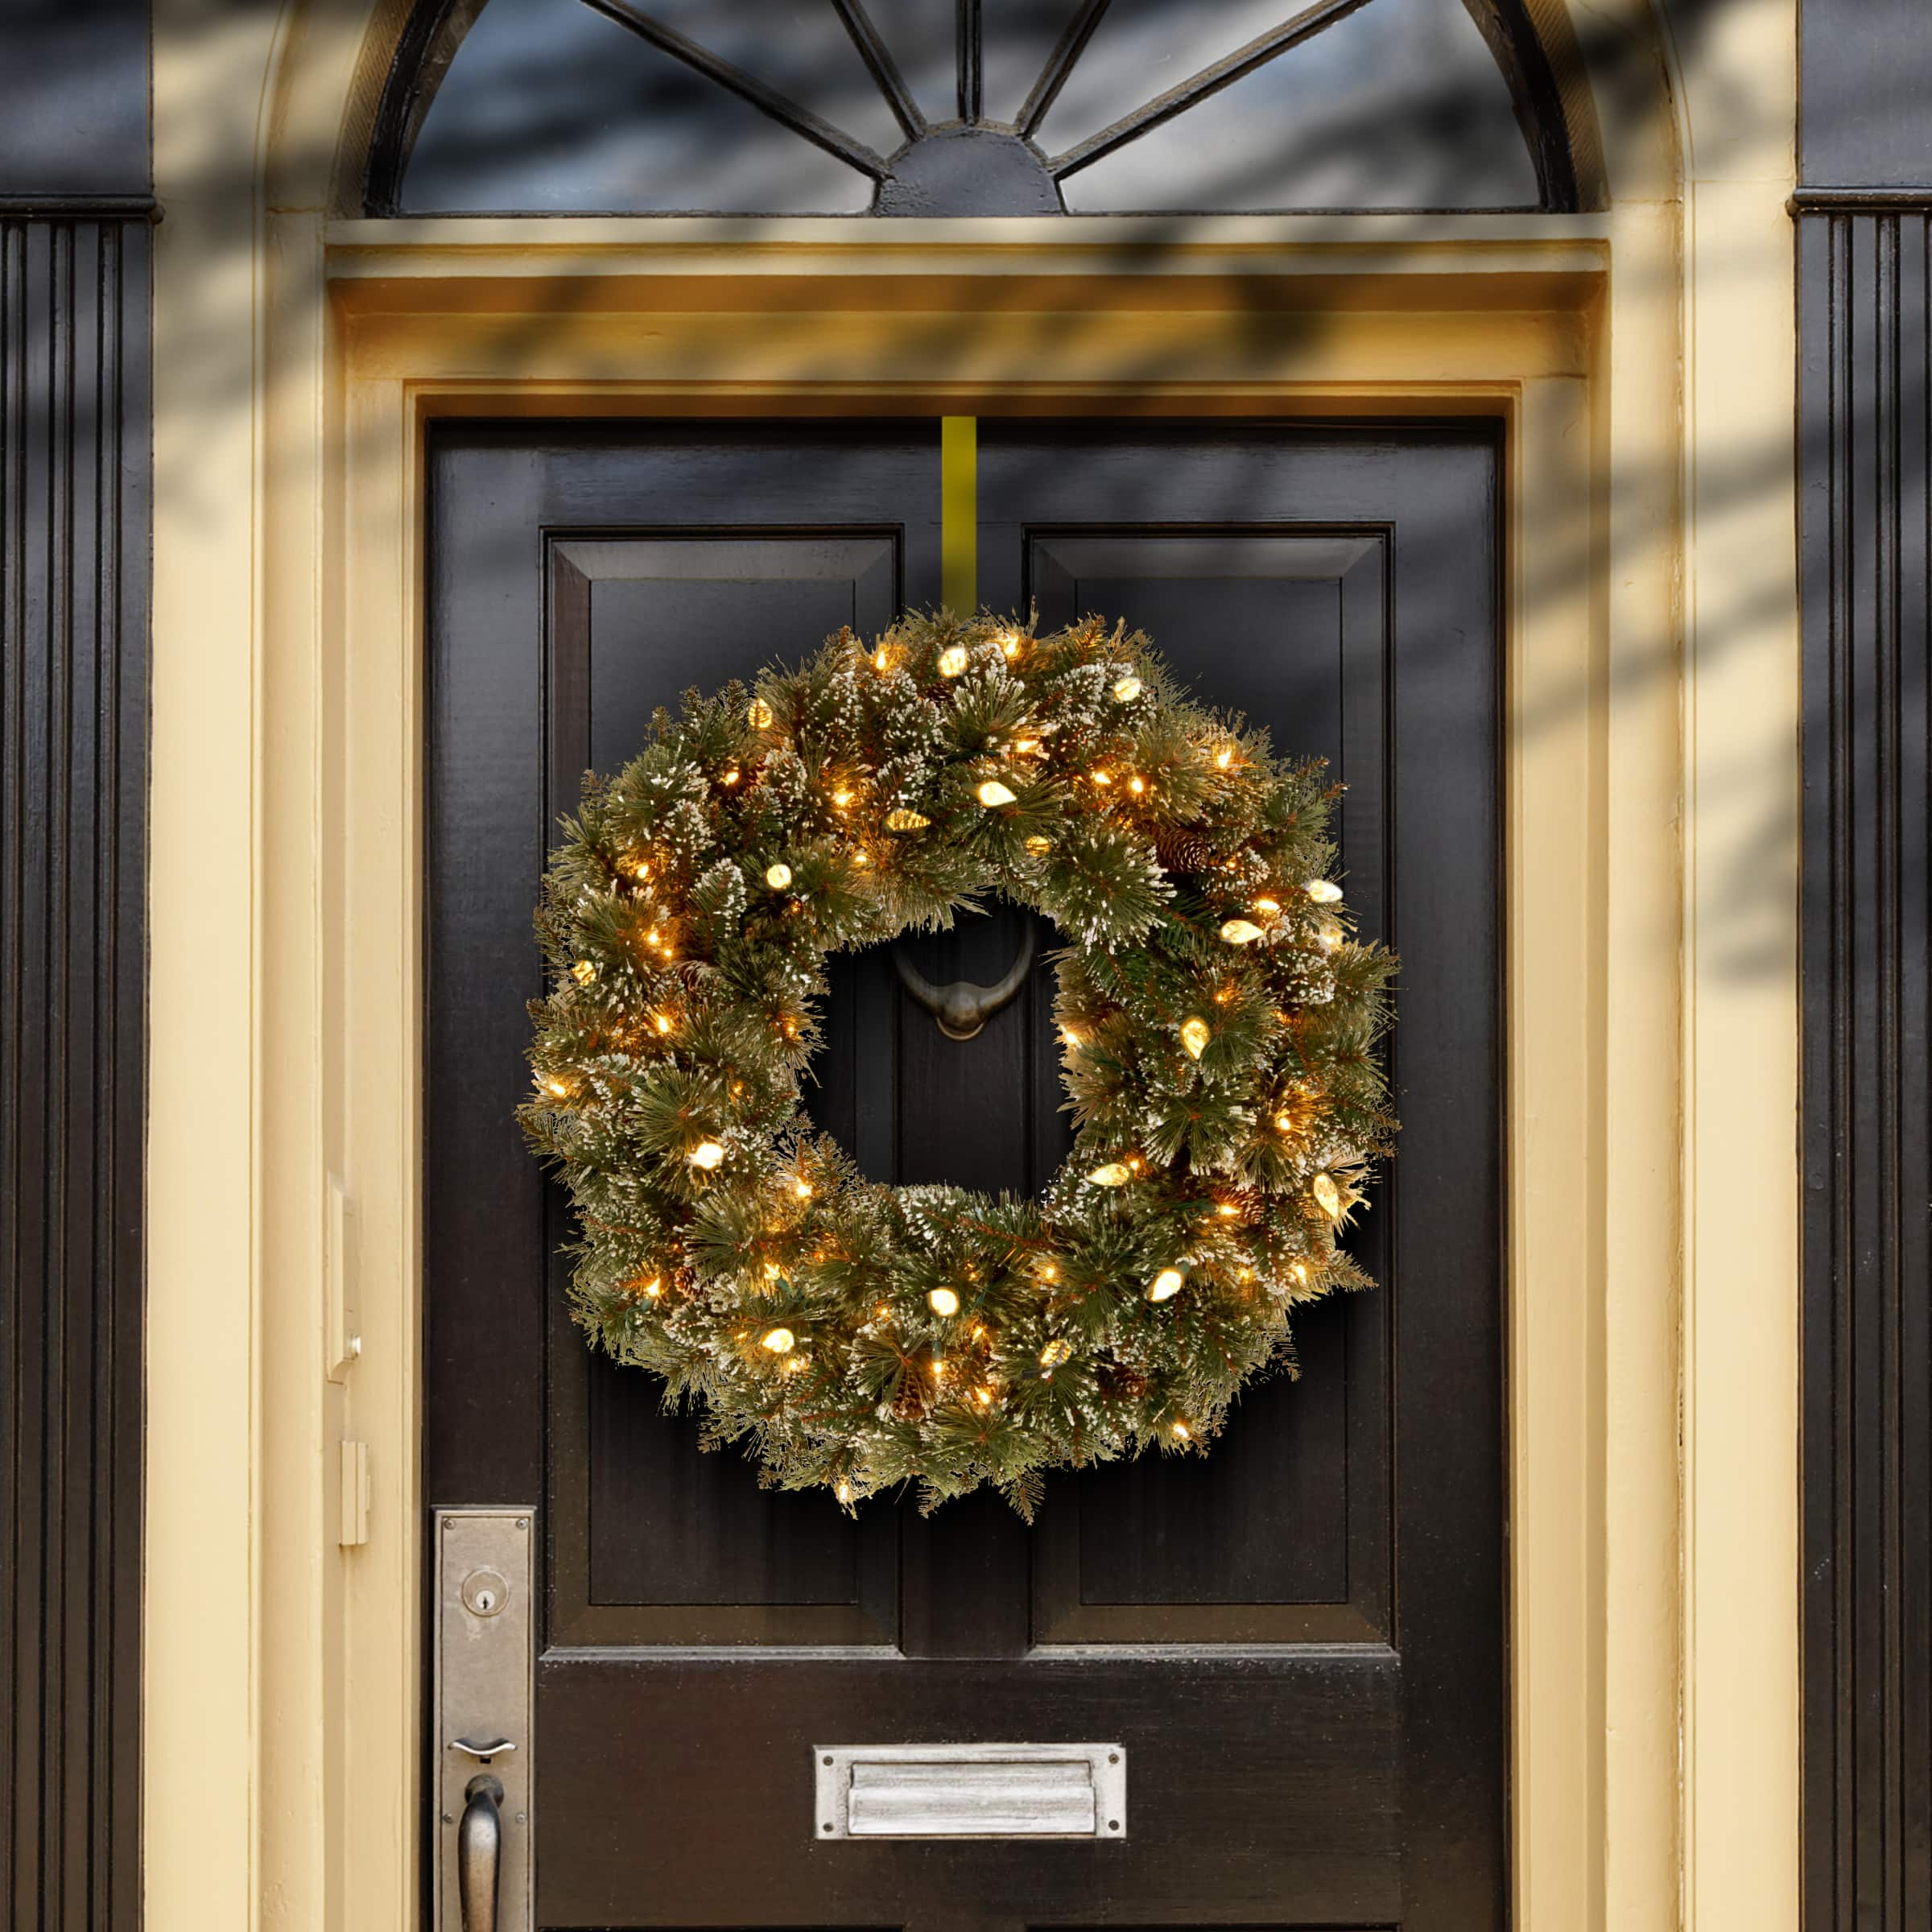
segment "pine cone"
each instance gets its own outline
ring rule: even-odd
[[[920,1377],[909,1373],[903,1378],[899,1389],[892,1402],[891,1412],[896,1420],[914,1423],[923,1419],[927,1410],[927,1392]]]
[[[1146,1376],[1137,1369],[1116,1362],[1102,1364],[1096,1373],[1096,1381],[1101,1393],[1108,1398],[1122,1402],[1138,1401],[1145,1393],[1148,1385]]]
[[[1216,854],[1212,843],[1199,828],[1187,826],[1162,824],[1154,827],[1152,836],[1156,854],[1164,869],[1170,874],[1201,872],[1212,865]]]

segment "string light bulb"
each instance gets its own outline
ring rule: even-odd
[[[1331,952],[1340,948],[1345,936],[1344,930],[1340,921],[1331,915],[1323,914],[1317,923],[1316,935],[1318,943],[1323,950]]]
[[[1038,1359],[1042,1369],[1049,1373],[1070,1359],[1072,1351],[1071,1344],[1063,1338],[1056,1337],[1049,1340],[1040,1351]]]
[[[1005,656],[1009,660],[1018,656],[1021,646],[1021,640],[1018,634],[1009,631],[1002,634],[1000,640],[1000,646]]]
[[[762,697],[753,699],[748,712],[748,720],[755,729],[762,730],[770,729],[774,721],[775,715],[770,704]]]
[[[1090,1183],[1101,1187],[1113,1187],[1125,1184],[1131,1177],[1129,1170],[1126,1165],[1117,1162],[1103,1164],[1091,1170],[1087,1178]]]
[[[872,662],[875,671],[883,675],[889,668],[890,661],[889,653],[882,644],[874,653]]]
[[[1307,897],[1314,902],[1325,905],[1338,902],[1344,897],[1342,888],[1337,884],[1327,879],[1315,878],[1306,882],[1303,889]]]
[[[997,779],[988,779],[977,786],[976,795],[981,807],[994,808],[1017,803],[1017,795],[1002,782]]]
[[[968,653],[964,645],[954,644],[941,650],[937,660],[937,668],[941,676],[950,679],[961,675],[968,667]]]
[[[1128,789],[1134,795],[1137,796],[1144,794],[1147,788],[1146,782],[1139,774],[1131,775],[1128,782]]]
[[[1224,746],[1216,752],[1214,761],[1217,768],[1224,770],[1229,768],[1232,762],[1233,753],[1231,747]]]
[[[766,869],[765,877],[766,884],[774,890],[781,890],[791,885],[793,877],[791,869],[782,861],[774,863]]]
[[[1170,1424],[1171,1433],[1176,1439],[1183,1442],[1191,1439],[1191,1431],[1188,1425],[1183,1420],[1176,1419]]]
[[[897,807],[888,812],[885,822],[886,829],[895,832],[910,832],[924,828],[931,824],[930,817],[909,807]]]
[[[1339,1218],[1343,1210],[1340,1191],[1334,1179],[1325,1170],[1315,1175],[1311,1185],[1311,1191],[1318,1203],[1331,1218]]]
[[[579,985],[587,986],[593,982],[597,976],[595,964],[587,959],[580,959],[575,962],[571,970],[572,976]]]
[[[668,1014],[660,1012],[653,1015],[653,1025],[658,1035],[668,1035],[673,1030],[673,1022]]]
[[[734,786],[739,782],[741,774],[738,766],[729,767],[721,775],[720,782],[727,787]]]
[[[1262,929],[1250,920],[1234,917],[1224,922],[1220,928],[1220,936],[1227,943],[1236,945],[1247,945],[1264,937]]]
[[[1155,1303],[1165,1302],[1177,1294],[1183,1284],[1183,1277],[1180,1270],[1169,1267],[1159,1272],[1154,1278],[1146,1291],[1146,1299]]]
[[[724,1159],[724,1150],[721,1144],[713,1140],[705,1140],[696,1146],[688,1156],[689,1165],[701,1170],[710,1171],[717,1168]]]
[[[931,1290],[927,1298],[930,1307],[935,1315],[943,1318],[949,1318],[956,1315],[960,1306],[958,1294],[951,1287],[939,1286]]]
[[[795,1198],[801,1199],[810,1198],[813,1192],[811,1184],[802,1176],[794,1180],[792,1191]]]
[[[567,1096],[570,1090],[568,1083],[557,1076],[550,1076],[543,1080],[543,1084],[546,1090],[554,1097],[560,1099]]]
[[[1205,1020],[1198,1016],[1190,1016],[1180,1026],[1179,1034],[1182,1043],[1190,1058],[1199,1061],[1212,1038],[1212,1030]]]
[[[795,1346],[795,1335],[788,1327],[778,1326],[768,1330],[762,1338],[762,1346],[775,1356],[783,1356],[791,1353]]]
[[[1052,840],[1042,835],[1035,834],[1026,836],[1023,841],[1024,848],[1028,853],[1035,857],[1043,856],[1052,849]]]
[[[1280,913],[1281,908],[1279,902],[1270,897],[1264,896],[1257,898],[1253,902],[1254,910],[1264,917],[1271,919]]]
[[[1141,695],[1144,687],[1142,682],[1137,675],[1129,675],[1120,679],[1113,687],[1113,696],[1117,701],[1124,704],[1131,702]]]

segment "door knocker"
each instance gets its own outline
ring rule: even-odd
[[[1034,923],[1029,919],[1019,956],[998,981],[989,986],[963,980],[938,987],[925,977],[906,956],[902,947],[894,945],[892,956],[900,980],[912,998],[933,1017],[941,1032],[952,1040],[964,1042],[977,1036],[988,1020],[1014,999],[1030,974],[1037,956]]]

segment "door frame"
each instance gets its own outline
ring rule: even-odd
[[[363,221],[330,214],[326,189],[291,186],[305,111],[339,127],[347,41],[238,27],[212,76],[210,45],[159,22],[155,791],[145,1778],[147,1924],[398,1927],[414,1923],[423,1662],[417,1573],[423,456],[424,427],[443,415],[1274,414],[1286,417],[1498,416],[1505,425],[1507,1148],[1513,1858],[1517,1923],[1546,1930],[1797,1922],[1795,864],[1789,931],[1741,991],[1723,955],[1727,891],[1748,839],[1781,851],[1797,815],[1795,604],[1732,618],[1729,584],[1777,579],[1792,547],[1788,482],[1738,509],[1699,448],[1773,447],[1787,471],[1790,424],[1789,158],[1670,151],[1622,158],[1628,191],[1605,216],[1220,219],[1148,242],[1144,225],[1103,218],[977,222]],[[245,154],[258,198],[238,236],[208,163]],[[1753,46],[1746,97],[1776,97],[1788,35]],[[344,1520],[345,1443],[364,1445],[367,1525]]]

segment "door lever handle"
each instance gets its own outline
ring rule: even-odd
[[[502,1781],[489,1773],[479,1773],[465,1786],[465,1803],[457,1834],[458,1891],[462,1932],[497,1932],[499,1882],[502,1844],[502,1805],[506,1794]]]

